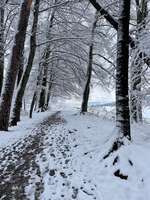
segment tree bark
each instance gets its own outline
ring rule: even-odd
[[[39,63],[38,76],[37,77],[36,86],[32,99],[30,107],[29,118],[32,118],[32,115],[35,104],[37,102],[38,92],[38,88],[41,84],[42,80],[42,77],[41,79],[43,69],[41,63]]]
[[[3,84],[3,80],[4,66],[4,2],[3,0],[1,6],[3,7],[0,7],[0,96],[1,94]]]
[[[16,87],[18,87],[23,74],[24,64],[24,52],[22,52],[22,54],[19,66],[17,77],[17,82]]]
[[[32,99],[30,109],[29,118],[32,118],[33,109],[35,104],[36,98],[36,91],[35,91]]]
[[[43,60],[44,60],[42,64],[43,66],[43,77],[41,90],[40,94],[39,103],[38,107],[39,111],[44,112],[46,109],[46,91],[47,83],[48,71],[49,61],[48,61],[50,57],[51,53],[50,46],[49,42],[44,51]],[[56,8],[54,8],[52,13],[51,15],[49,27],[47,38],[49,40],[51,40],[52,36],[51,35],[51,30],[53,26],[54,19]],[[55,3],[57,2],[56,0]]]
[[[46,111],[48,109],[49,105],[50,98],[51,94],[51,90],[53,85],[53,78],[54,74],[53,71],[53,67],[50,71],[49,82],[47,85],[47,94],[45,100],[45,105]]]
[[[51,53],[49,48],[47,48],[45,53],[43,67],[44,72],[43,73],[42,85],[40,95],[39,102],[39,106],[38,104],[39,108],[39,111],[44,112],[45,110],[45,100],[46,96],[45,98],[46,92],[47,81],[48,71],[48,64],[50,64],[46,61],[49,59],[50,55],[50,53]]]
[[[118,23],[118,28],[117,49],[117,58],[116,79],[116,124],[120,138],[126,137],[127,139],[131,140],[130,129],[130,123],[129,102],[129,97],[128,80],[129,50],[129,29],[130,9],[130,0],[124,0],[120,1],[120,9]]]
[[[26,34],[30,12],[31,4],[32,4],[32,0],[24,0],[22,3],[20,11],[20,13],[18,25],[17,32],[15,36],[14,43],[12,50],[12,53],[8,67],[7,75],[6,76],[6,80],[2,91],[0,107],[0,130],[8,131],[9,122],[9,119],[11,106],[13,93],[14,91],[15,83],[21,56],[24,48],[24,46]]]
[[[83,95],[81,110],[81,113],[83,113],[87,112],[88,104],[89,97],[90,91],[90,86],[92,74],[92,68],[93,58],[93,54],[94,38],[96,26],[98,19],[98,14],[96,11],[95,18],[95,19],[93,23],[91,35],[91,41],[89,49],[89,56],[88,63],[86,81],[84,90]]]
[[[113,144],[111,149],[109,151],[103,158],[104,159],[108,158],[110,154],[111,154],[115,151],[117,151],[123,144],[124,146],[124,138],[125,138],[130,141],[131,140],[130,127],[130,122],[129,101],[129,95],[128,82],[129,50],[129,29],[130,9],[130,5],[131,1],[129,0],[121,0],[119,3],[119,17],[118,22],[117,43],[117,56],[116,77],[116,119],[117,137]],[[121,178],[120,169],[119,171],[118,170],[113,174]],[[113,165],[117,163],[118,157],[118,156],[113,160]]]
[[[134,50],[138,52],[135,53],[135,58],[133,58],[133,62],[131,68],[131,96],[130,94],[131,102],[131,112],[132,120],[137,123],[138,122],[142,122],[142,97],[141,93],[142,75],[142,58],[139,57],[140,52],[136,50],[137,48]],[[146,0],[142,0],[140,3],[139,0],[136,0],[137,12],[137,35],[136,33],[137,40],[138,42],[138,38],[141,32],[145,27],[146,26],[145,21],[146,17],[148,13],[147,10],[147,2]],[[138,44],[137,45],[138,47]]]
[[[22,102],[23,98],[27,83],[29,79],[29,78],[33,63],[36,51],[36,36],[38,20],[39,10],[40,0],[36,0],[35,2],[34,9],[34,15],[32,28],[30,42],[30,50],[27,65],[24,72],[19,84],[17,92],[15,99],[14,105],[13,107],[11,121],[11,125],[13,126],[17,125],[17,122],[20,121],[20,115],[22,104]]]
[[[142,72],[142,68],[140,60],[137,58],[135,58],[135,62],[131,68],[131,92],[130,96],[131,102],[131,120],[134,122],[139,123],[137,122],[142,122],[142,104],[141,89],[142,77],[141,79]]]

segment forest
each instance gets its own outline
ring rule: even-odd
[[[69,200],[73,199],[82,200],[148,200],[150,196],[150,132],[150,75],[150,0],[144,0],[21,0],[0,0],[0,137],[0,200]]]

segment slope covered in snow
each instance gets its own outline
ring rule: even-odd
[[[113,142],[116,133],[113,122],[90,114],[82,115],[69,112],[64,112],[62,116],[67,122],[61,126],[55,127],[53,131],[49,133],[46,143],[52,141],[52,147],[47,146],[44,152],[44,163],[38,156],[37,160],[44,175],[43,183],[44,181],[44,189],[41,198],[46,200],[50,199],[55,200],[63,199],[68,200],[72,199],[85,200],[90,200],[94,199],[103,200],[145,200],[150,198],[150,177],[149,179],[150,171],[149,167],[150,161],[149,155],[150,147],[150,139],[148,133],[145,132],[149,126],[134,127],[133,136],[133,140],[131,144],[127,144],[121,148],[118,152],[111,155],[105,160],[103,160],[103,156],[108,152]],[[124,176],[127,176],[127,180],[114,176],[115,171],[118,170],[118,166]],[[113,162],[114,159],[119,152],[120,159],[117,166]],[[49,169],[49,173],[45,173],[45,169]]]
[[[23,116],[21,120],[23,121],[19,122],[17,126],[11,127],[10,127],[8,132],[4,131],[0,131],[0,149],[6,147],[10,146],[19,140],[23,139],[23,138],[28,136],[28,135],[32,133],[30,132],[34,133],[33,129],[42,121],[51,114],[53,113],[51,112],[45,112],[41,113],[34,113],[33,118],[31,119],[28,118],[28,116]]]

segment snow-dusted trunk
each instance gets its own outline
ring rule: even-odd
[[[131,68],[131,82],[132,80],[131,89],[131,112],[132,120],[135,122],[142,122],[142,98],[141,93],[142,77],[141,79],[142,73],[142,52],[139,52],[135,47],[135,51],[137,51],[137,53],[135,53],[135,57],[133,58],[133,62]],[[139,0],[136,0],[137,12],[137,35],[136,33],[137,41],[138,41],[140,35],[142,30],[145,28],[145,20],[147,16],[148,12],[147,11],[147,0],[142,0],[140,3]]]
[[[98,19],[98,14],[96,11],[95,18],[95,19],[93,23],[91,35],[91,40],[89,49],[89,53],[88,64],[87,70],[86,81],[84,90],[83,95],[82,103],[81,108],[81,113],[83,113],[87,112],[88,104],[89,97],[90,91],[90,86],[92,74],[92,68],[93,58],[93,54],[94,38],[96,26]]]
[[[142,80],[141,76],[142,72],[142,68],[140,59],[136,58],[135,62],[131,68],[132,68],[131,71],[131,93],[130,97],[131,101],[131,117],[132,121],[137,122],[142,122],[142,103],[141,88]]]
[[[22,55],[20,61],[18,72],[17,78],[17,82],[16,87],[18,87],[21,79],[22,77],[23,72],[24,68],[24,52],[22,52]]]
[[[40,94],[39,103],[38,101],[39,105],[38,106],[40,111],[43,112],[46,110],[46,104],[45,106],[46,98],[46,90],[48,82],[47,77],[48,79],[48,74],[49,60],[51,53],[51,46],[49,42],[44,51],[43,60],[43,64],[42,62],[43,68],[43,77],[41,90]],[[48,34],[47,36],[47,40],[51,40],[52,38],[51,34],[51,30],[53,26],[54,19],[56,10],[56,8],[54,8],[52,13],[51,16],[49,26]],[[55,3],[57,2],[56,0]]]
[[[42,72],[43,68],[40,62],[39,66],[37,79],[36,83],[36,87],[33,95],[30,107],[29,118],[32,118],[32,115],[34,107],[36,102],[38,102],[38,97],[37,99],[38,95],[38,92],[40,84],[41,86],[42,80]]]
[[[0,94],[1,96],[1,92],[3,84],[3,80],[4,66],[4,1],[1,2],[0,13]]]
[[[52,66],[50,70],[48,70],[48,74],[46,84],[45,88],[46,86],[45,92],[45,96],[44,109],[47,110],[48,108],[50,96],[52,86],[53,78],[53,68]]]
[[[50,99],[51,95],[51,90],[53,86],[53,77],[54,79],[53,67],[50,71],[49,81],[47,85],[47,94],[45,100],[46,109],[48,109]]]
[[[103,14],[103,16],[112,26],[117,32],[118,30],[118,21],[113,18],[113,16],[111,16],[111,14],[106,10],[105,9],[105,8],[101,6],[100,1],[94,0],[89,0],[89,1],[102,16]],[[144,58],[143,60],[145,64],[147,64],[148,67],[150,67],[150,56],[146,54],[147,53],[143,51],[144,52],[141,52],[143,56],[144,54]],[[129,37],[130,46],[133,50],[134,48],[135,50],[136,44],[133,38],[131,37]],[[139,0],[135,0],[137,1]]]
[[[40,94],[39,103],[39,110],[42,112],[46,111],[45,110],[45,104],[46,92],[47,82],[48,68],[48,64],[44,65],[44,73],[42,82],[42,86]]]
[[[30,107],[29,118],[32,118],[32,115],[35,103],[36,99],[36,91],[35,91],[32,99]]]
[[[12,50],[12,54],[9,62],[8,69],[4,86],[2,91],[0,107],[0,130],[8,130],[9,123],[9,119],[11,106],[13,93],[14,91],[15,83],[21,56],[24,48],[24,46],[26,34],[30,12],[31,4],[32,4],[32,0],[23,0],[22,4],[21,5],[20,14],[18,24],[17,32],[15,36],[14,43]]]
[[[118,28],[117,49],[117,58],[116,79],[116,126],[117,126],[120,137],[126,137],[130,140],[131,139],[130,132],[130,124],[129,103],[129,97],[128,82],[128,78],[129,48],[129,29],[130,9],[130,0],[121,0],[120,2],[120,6],[118,24]]]
[[[29,79],[30,74],[32,67],[35,55],[36,49],[36,36],[38,20],[39,10],[40,0],[36,0],[34,6],[34,15],[32,28],[30,40],[30,50],[27,65],[25,68],[25,70],[19,84],[17,92],[14,103],[12,113],[11,121],[11,125],[13,126],[17,125],[17,122],[20,121],[20,115],[22,104],[22,102],[23,98],[27,83]]]

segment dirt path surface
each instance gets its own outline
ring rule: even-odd
[[[39,166],[36,161],[37,155],[42,154],[44,147],[44,139],[48,136],[46,136],[52,127],[64,123],[64,120],[60,117],[59,112],[55,113],[46,119],[35,128],[29,136],[19,141],[10,147],[4,148],[0,151],[0,200],[22,200],[31,199],[26,191],[27,186],[30,185],[30,182],[33,182],[33,174],[34,178],[38,175],[38,181],[35,181],[34,190],[34,195],[33,199],[40,199],[40,194],[42,193],[43,187],[41,172]]]

